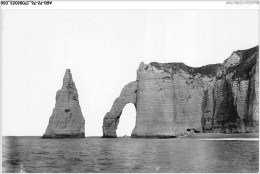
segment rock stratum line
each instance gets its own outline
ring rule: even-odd
[[[190,67],[182,63],[161,63],[153,62],[147,65],[142,62],[137,71],[137,80],[126,85],[123,89],[120,95],[115,101],[110,111],[105,116],[103,120],[103,137],[117,137],[116,131],[123,108],[128,103],[133,103],[136,108],[136,124],[131,137],[136,137],[165,138],[181,136],[191,129],[196,132],[211,133],[243,133],[258,132],[259,114],[259,47],[257,46],[250,49],[236,51],[221,64],[213,64],[204,66],[197,68]]]
[[[49,120],[49,123],[45,133],[42,138],[84,138],[85,136],[85,121],[83,116],[81,110],[79,103],[77,90],[71,74],[69,69],[67,69],[65,75],[63,79],[63,85],[61,89],[57,91],[56,96],[56,102],[55,107],[51,116]]]

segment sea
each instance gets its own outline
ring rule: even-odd
[[[258,138],[246,137],[239,138],[213,137],[182,138],[164,139],[119,138],[111,138],[89,137],[77,139],[43,139],[40,137],[19,137],[11,136],[2,138],[2,172],[7,173],[25,172],[42,173],[94,173],[98,172],[105,173],[145,173],[169,173],[174,173],[178,172],[185,173],[237,173],[255,173],[259,172],[259,143]]]

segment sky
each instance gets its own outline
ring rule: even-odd
[[[2,94],[2,135],[25,136],[42,136],[46,129],[55,104],[56,93],[62,86],[62,80],[66,69],[71,69],[72,76],[78,90],[80,106],[85,120],[85,136],[102,136],[102,126],[103,118],[110,109],[115,99],[119,96],[122,89],[128,83],[136,80],[136,72],[141,62],[147,63],[156,62],[164,63],[171,62],[182,62],[189,66],[197,67],[209,64],[221,63],[230,56],[233,51],[250,48],[258,45],[258,10],[253,10],[76,10],[3,10],[3,41],[2,79],[3,85]],[[136,113],[133,104],[129,104],[124,108],[117,131],[118,136],[130,135],[135,125]]]

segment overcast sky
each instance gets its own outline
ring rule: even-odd
[[[154,61],[163,63],[170,62],[183,62],[187,65],[195,67],[216,63],[222,63],[234,50],[247,49],[258,45],[258,10],[252,10],[116,10],[31,10],[4,10],[3,15],[3,98],[3,135],[35,135],[40,136],[44,134],[55,104],[55,95],[62,85],[62,80],[66,69],[71,69],[72,75],[78,91],[80,104],[85,121],[85,136],[102,136],[102,119],[110,109],[114,101],[119,95],[123,87],[128,83],[136,80],[136,70],[141,62],[149,63]],[[129,135],[134,127],[136,114],[133,104],[128,104],[123,111],[117,131],[118,135]]]

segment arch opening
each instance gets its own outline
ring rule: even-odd
[[[136,108],[137,82],[135,81],[133,82],[131,82],[124,87],[121,92],[119,97],[115,100],[110,111],[111,112],[107,112],[103,120],[103,127],[102,125],[103,133],[103,138],[116,138],[117,136],[116,131],[118,126],[119,120],[122,114],[124,108],[127,104],[132,103]],[[124,127],[130,127],[128,126],[121,126]]]
[[[126,104],[122,111],[122,114],[121,114],[119,123],[116,131],[117,137],[130,136],[135,126],[136,122],[136,108],[133,103],[129,103],[127,104]]]

